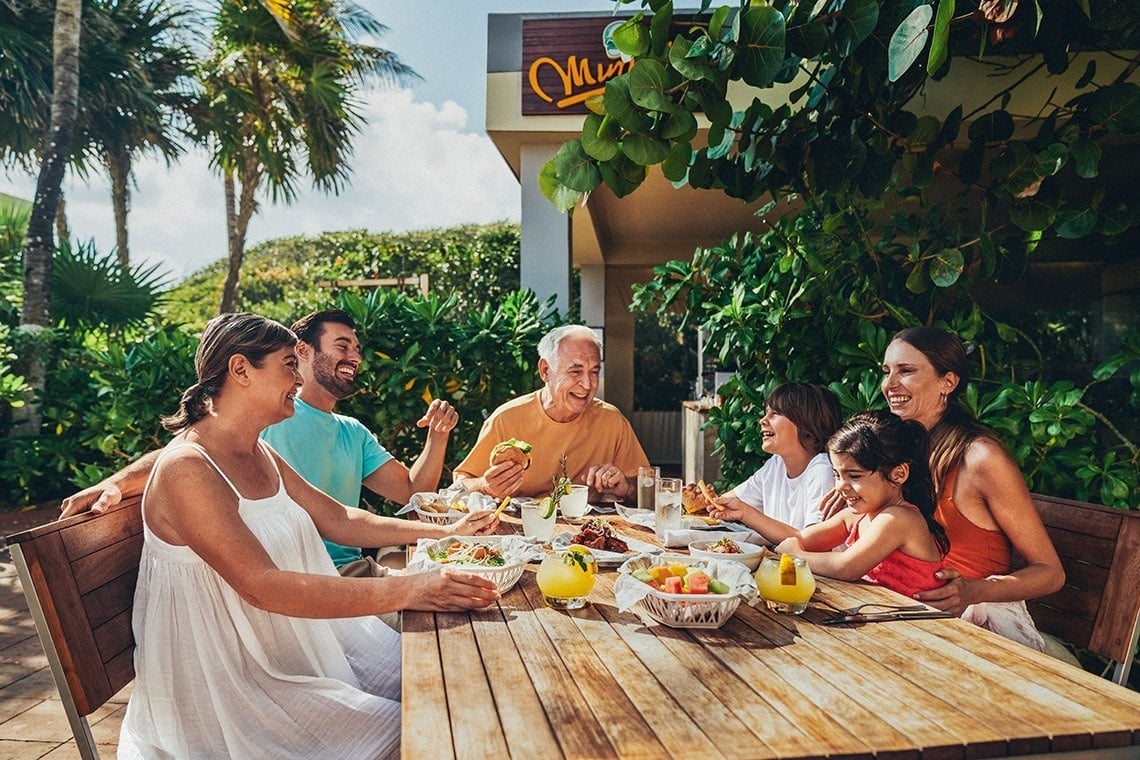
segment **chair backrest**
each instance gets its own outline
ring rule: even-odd
[[[143,540],[139,497],[134,497],[103,514],[83,514],[18,533],[7,539],[56,682],[65,703],[70,701],[79,717],[90,714],[134,679],[131,616]]]
[[[1032,498],[1059,555],[1066,573],[1066,585],[1056,593],[1027,602],[1031,614],[1041,630],[1117,663],[1116,681],[1124,683],[1135,651],[1140,624],[1140,516],[1138,511],[1113,509],[1089,503],[1034,494]]]

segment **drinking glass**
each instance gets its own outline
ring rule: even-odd
[[[800,614],[805,610],[816,587],[816,581],[805,559],[791,555],[785,555],[769,552],[765,556],[754,576],[759,592],[769,609],[781,612]]]
[[[588,486],[584,485],[571,485],[570,492],[561,496],[559,503],[559,508],[563,516],[567,518],[580,518],[585,516],[588,506]]]
[[[655,506],[655,493],[657,480],[660,476],[660,468],[654,466],[638,467],[637,478],[637,508],[644,510],[653,510]]]
[[[557,514],[557,509],[548,498],[538,500],[525,502],[520,505],[523,532],[526,537],[533,538],[545,543],[550,541],[553,535]]]
[[[558,609],[580,609],[588,603],[588,596],[595,583],[596,563],[594,556],[587,550],[582,551],[580,546],[565,552],[556,552],[546,556],[543,560],[536,574],[536,582],[548,606]]]
[[[658,478],[655,493],[655,535],[659,543],[665,544],[667,531],[681,528],[682,505],[681,496],[683,481],[678,478]]]

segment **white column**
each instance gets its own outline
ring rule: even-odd
[[[555,307],[562,315],[569,309],[571,277],[570,216],[559,211],[540,191],[538,179],[542,167],[556,152],[558,145],[524,144],[520,149],[521,218],[520,282],[522,288],[534,290],[541,302],[551,295],[556,295]]]

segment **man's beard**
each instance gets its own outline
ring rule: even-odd
[[[336,373],[336,363],[323,354],[319,353],[314,354],[313,365],[313,372],[314,378],[319,385],[339,400],[347,397],[353,393],[355,377],[347,379]]]

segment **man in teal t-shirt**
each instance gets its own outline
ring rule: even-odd
[[[265,429],[261,436],[304,478],[345,505],[359,506],[362,486],[390,500],[405,505],[413,493],[436,490],[441,475],[449,436],[459,417],[447,401],[434,400],[416,426],[428,428],[424,450],[410,468],[397,460],[379,444],[374,434],[356,419],[334,413],[335,403],[351,394],[361,359],[360,346],[352,317],[342,310],[325,310],[306,315],[291,326],[299,339],[296,349],[298,368],[304,382],[295,400],[295,415]],[[334,563],[343,574],[361,574],[362,549],[324,541]]]
[[[356,419],[333,413],[337,402],[351,393],[362,356],[352,317],[339,309],[309,313],[291,327],[300,340],[295,348],[303,384],[294,401],[295,415],[265,429],[261,436],[307,481],[349,507],[359,507],[362,485],[389,500],[405,504],[414,492],[435,491],[441,475],[449,436],[458,419],[458,414],[446,401],[434,400],[416,426],[428,429],[424,449],[410,468],[397,460],[379,444],[374,434]],[[99,513],[119,501],[126,494],[141,493],[159,452],[150,452],[104,480],[65,499],[61,506],[63,517],[90,509]],[[385,570],[364,557],[361,549],[324,541],[332,559],[342,575],[382,574]],[[457,532],[468,535],[485,528],[487,512],[468,525],[467,518],[450,527]]]

